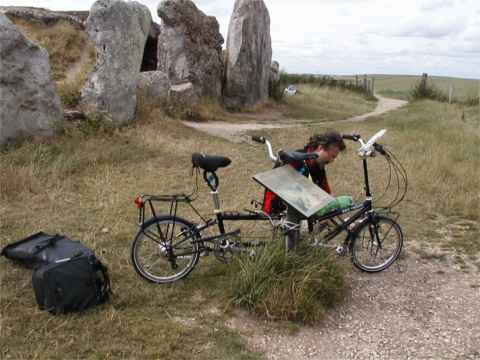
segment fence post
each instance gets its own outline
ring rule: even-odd
[[[359,83],[358,75],[355,75],[355,87],[357,87],[358,89]],[[479,90],[480,92],[480,87]]]
[[[373,96],[375,92],[375,78],[372,77],[371,82],[371,95]]]
[[[365,92],[368,92],[368,83],[367,76],[365,73],[364,77],[363,86]]]
[[[452,102],[453,96],[453,91],[454,91],[452,83],[450,83],[449,86],[449,104],[453,103]]]
[[[420,93],[422,97],[425,97],[427,94],[427,87],[428,75],[427,73],[423,73],[422,76],[422,78],[420,86]]]

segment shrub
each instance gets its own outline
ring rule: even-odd
[[[410,96],[413,100],[428,99],[444,102],[448,101],[448,96],[443,93],[433,83],[426,78],[428,77],[424,77],[417,82],[410,92]]]
[[[233,275],[232,302],[237,305],[244,307],[262,317],[275,320],[287,320],[308,323],[312,323],[322,318],[326,309],[336,304],[342,300],[345,288],[344,269],[327,250],[308,247],[302,247],[293,252],[286,254],[283,247],[278,245],[262,248],[254,257],[240,257],[231,269]]]
[[[115,129],[115,125],[112,120],[111,115],[105,112],[94,112],[89,114],[88,114],[87,118],[79,123],[78,128],[83,135],[88,136],[103,134],[106,135],[112,135]]]

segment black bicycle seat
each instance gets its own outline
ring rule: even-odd
[[[232,162],[229,158],[222,156],[214,156],[203,154],[198,153],[194,153],[192,156],[192,163],[194,167],[198,167],[204,170],[211,172],[215,172],[219,168],[226,167]]]
[[[315,159],[318,158],[318,154],[314,153],[310,153],[298,151],[280,151],[279,154],[281,161],[288,164],[295,162],[303,161],[311,159]]]

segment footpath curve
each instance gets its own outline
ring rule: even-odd
[[[183,121],[183,124],[187,126],[214,136],[221,137],[233,142],[242,142],[243,140],[241,134],[247,131],[255,130],[279,128],[287,128],[301,126],[305,125],[301,121],[293,123],[284,121],[274,122],[257,122],[253,121],[246,123],[211,122],[199,122]],[[364,121],[371,117],[378,116],[390,111],[397,109],[409,103],[406,101],[384,97],[376,94],[378,101],[377,105],[374,111],[345,119],[329,122],[322,122],[319,124],[328,125],[350,122],[359,122]]]

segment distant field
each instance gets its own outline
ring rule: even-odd
[[[420,80],[421,76],[397,75],[368,75],[369,78],[375,78],[375,92],[387,96],[400,99],[408,99],[409,93],[416,83]],[[449,85],[453,84],[454,93],[454,97],[460,100],[465,100],[472,97],[479,96],[480,80],[472,79],[467,79],[444,77],[431,76],[429,79],[441,90],[448,95]],[[352,80],[356,78],[353,76],[338,76],[337,78]],[[359,81],[363,80],[363,76],[359,76]]]

